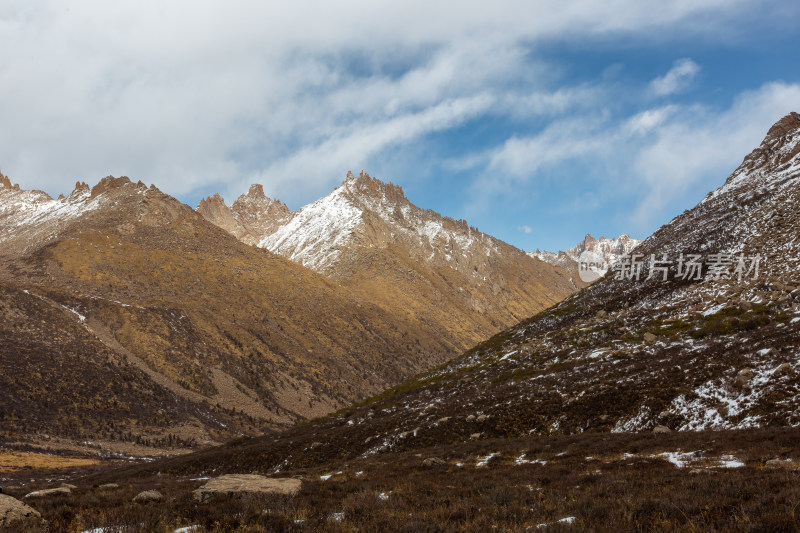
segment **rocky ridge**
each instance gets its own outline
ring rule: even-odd
[[[631,253],[634,248],[643,241],[623,234],[616,238],[609,238],[601,237],[597,240],[588,233],[581,242],[566,251],[550,252],[537,249],[529,253],[530,256],[564,269],[572,273],[578,273],[578,262],[581,254],[586,251],[593,251],[601,257],[607,265],[611,265],[619,261],[621,257]]]

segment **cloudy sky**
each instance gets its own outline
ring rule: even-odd
[[[645,236],[721,184],[778,118],[800,107],[799,31],[800,3],[738,0],[591,0],[339,2],[187,1],[54,1],[4,0],[0,5],[0,169],[25,188],[40,188],[54,195],[69,191],[77,179],[93,183],[105,175],[125,175],[153,184],[194,207],[202,196],[218,191],[230,202],[256,182],[295,209],[330,192],[351,168],[400,185],[414,204],[462,219],[525,250],[568,248],[586,234]]]

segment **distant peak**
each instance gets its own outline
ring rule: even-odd
[[[200,210],[204,208],[211,207],[222,207],[226,206],[224,199],[220,195],[219,193],[214,193],[214,194],[206,198],[201,199],[198,205],[197,209]]]
[[[266,198],[263,188],[262,184],[252,184],[249,189],[247,195],[252,198],[262,199]]]

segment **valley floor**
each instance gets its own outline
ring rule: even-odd
[[[192,471],[190,462],[153,463],[65,475],[63,470],[48,483],[42,473],[5,473],[5,492],[20,499],[33,490],[55,487],[64,480],[77,486],[71,493],[25,500],[47,519],[46,531],[478,531],[797,531],[800,527],[800,429],[763,429],[723,432],[691,432],[619,434],[587,433],[580,435],[470,441],[443,447],[374,455],[335,464],[322,462],[276,475],[302,479],[302,488],[296,496],[260,495],[228,496],[198,504],[191,493],[208,479],[208,474]],[[166,496],[162,502],[146,504],[130,503],[137,493],[154,488]],[[43,526],[18,527],[17,531],[39,531]],[[116,488],[99,488],[106,483],[118,484]]]

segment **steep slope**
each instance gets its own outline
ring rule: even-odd
[[[420,376],[362,404],[274,438],[237,443],[171,463],[176,470],[204,471],[211,460],[219,468],[253,468],[265,472],[317,465],[333,468],[349,461],[435,446],[442,455],[470,440],[595,432],[630,432],[750,429],[800,426],[800,362],[796,356],[800,340],[800,259],[796,249],[800,228],[800,115],[793,113],[778,122],[719,190],[657,231],[636,249],[631,262],[556,306],[474,347],[457,360]],[[652,256],[663,262],[651,277],[646,265],[637,280],[635,263]],[[323,448],[309,446],[312,441],[326,442]],[[739,275],[740,258],[747,269]],[[702,269],[697,280],[692,265]]]
[[[105,178],[92,189],[80,182],[69,196],[54,200],[42,192],[21,190],[4,177],[0,197],[0,282],[17,296],[4,314],[34,320],[38,312],[18,308],[34,297],[71,320],[63,335],[75,335],[76,370],[62,376],[57,372],[49,325],[26,330],[5,330],[2,375],[14,375],[14,385],[0,390],[0,405],[16,405],[14,412],[34,413],[45,390],[72,391],[68,398],[59,392],[50,398],[53,405],[83,397],[89,403],[96,388],[115,390],[127,381],[119,376],[136,372],[143,410],[129,421],[142,438],[161,435],[168,429],[180,429],[186,440],[209,442],[244,434],[258,434],[343,406],[442,361],[454,353],[450,343],[418,328],[415,321],[388,313],[329,280],[270,252],[246,245],[206,221],[193,210],[154,188],[122,178]],[[66,427],[44,421],[37,429],[76,440],[97,438],[96,428],[88,416],[79,424]],[[18,346],[27,346],[36,354],[37,373],[14,373]],[[161,418],[151,418],[154,389],[162,407],[179,396],[190,408],[169,407]],[[23,425],[5,424],[6,438],[29,438]],[[51,378],[62,380],[58,388],[48,390],[40,374],[56,372]],[[102,362],[120,367],[90,371]],[[109,398],[101,395],[98,413]]]
[[[610,239],[603,237],[595,239],[588,233],[583,241],[566,251],[550,252],[537,249],[529,253],[528,255],[553,265],[558,266],[572,273],[578,273],[578,262],[582,253],[589,251],[596,253],[606,264],[611,265],[615,263],[623,256],[631,253],[634,248],[643,241],[634,239],[624,233],[615,239]]]
[[[400,187],[379,181],[362,172],[358,177],[349,172],[344,183],[331,194],[287,217],[280,211],[278,218],[266,213],[262,216],[279,223],[257,245],[317,271],[346,286],[390,313],[416,320],[420,328],[438,333],[460,351],[529,315],[555,303],[577,289],[578,284],[561,270],[528,257],[525,253],[470,226],[463,220],[457,221],[417,207],[408,200]],[[197,207],[202,214],[208,212],[214,197]],[[206,217],[227,230],[222,217]]]

